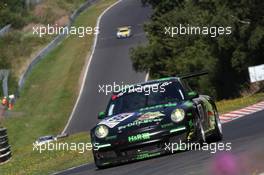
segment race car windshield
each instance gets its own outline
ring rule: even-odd
[[[144,91],[140,92],[136,92],[126,93],[122,95],[111,100],[109,105],[108,106],[107,112],[108,116],[115,115],[121,113],[128,112],[132,112],[146,107],[164,104],[173,103],[178,102],[184,100],[183,90],[179,82],[167,82],[166,84],[162,83],[157,84],[160,88],[160,90],[158,91],[154,91],[154,89],[153,89],[147,93]],[[152,88],[147,88],[150,89]]]
[[[123,30],[120,30],[120,32],[127,32],[129,30],[125,29],[121,29]]]

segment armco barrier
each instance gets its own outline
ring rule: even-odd
[[[10,29],[11,28],[11,24],[5,26],[1,29],[0,30],[0,37],[7,33]]]
[[[41,3],[42,0],[25,0],[25,3],[28,8],[31,6],[34,6],[40,3]]]
[[[41,50],[29,65],[26,70],[21,76],[18,83],[18,89],[17,93],[19,93],[22,88],[23,88],[25,81],[36,64],[40,61],[50,52],[63,40],[66,35],[66,34],[61,33],[63,34],[61,34],[54,38],[54,40],[49,43],[45,48]],[[73,13],[70,17],[70,21],[68,25],[66,26],[64,26],[68,28],[71,27],[76,18],[78,17],[81,12],[82,12],[87,8],[99,0],[88,0],[76,10]]]
[[[4,163],[10,159],[12,155],[11,152],[11,147],[8,142],[7,129],[5,128],[0,128],[0,164]]]

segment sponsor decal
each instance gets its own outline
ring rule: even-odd
[[[173,124],[175,123],[169,123],[161,125],[161,128],[169,128],[175,125]]]
[[[129,118],[135,114],[133,113],[122,113],[124,114],[120,114],[104,120],[99,123],[98,125],[103,124],[109,127],[110,128],[112,128],[119,124],[121,122]]]
[[[149,158],[161,155],[161,153],[157,152],[159,153],[147,153],[139,154],[136,158],[136,160],[140,160]]]
[[[159,111],[156,112],[148,112],[142,115],[137,119],[141,121],[143,120],[150,119],[152,119],[164,116],[166,115]]]
[[[168,103],[170,104],[158,105],[149,107],[143,108],[140,109],[140,111],[150,110],[155,109],[166,107],[173,107],[177,106],[177,103]]]
[[[192,107],[193,106],[193,102],[189,101],[187,101],[183,104],[187,107]]]
[[[186,127],[184,126],[182,127],[180,127],[170,130],[170,133],[173,133],[181,131],[186,130]]]
[[[135,142],[146,140],[150,139],[150,134],[148,133],[140,133],[142,134],[133,135],[128,137],[128,140],[130,143]]]
[[[160,122],[164,119],[160,118],[154,118],[152,119],[147,119],[140,121],[142,120],[137,120],[133,122],[123,126],[118,127],[118,130],[120,130],[128,128],[135,126],[140,126],[141,124],[145,124],[155,122]]]

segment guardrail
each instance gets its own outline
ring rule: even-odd
[[[11,24],[5,26],[1,29],[0,30],[0,37],[4,35],[8,32],[9,32],[10,28],[11,28]]]
[[[28,8],[33,5],[34,6],[42,2],[42,0],[25,0],[25,3]]]
[[[0,69],[0,85],[2,85],[2,93],[1,92],[2,95],[7,97],[8,95],[8,79],[10,71],[11,70],[5,69]]]
[[[7,129],[5,128],[0,128],[0,164],[7,162],[11,157],[12,156],[11,151],[11,147],[8,142]]]
[[[16,96],[17,95],[18,95],[21,89],[23,88],[25,81],[29,75],[35,65],[40,61],[49,53],[65,38],[66,34],[63,33],[54,38],[54,40],[49,43],[45,48],[41,50],[29,65],[26,70],[21,76],[18,83],[18,88]],[[70,17],[70,21],[69,24],[64,28],[70,28],[74,22],[75,20],[80,14],[82,12],[87,8],[98,1],[100,0],[88,0],[83,4],[76,10],[73,13]]]

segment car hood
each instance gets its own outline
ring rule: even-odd
[[[111,117],[109,117],[101,121],[98,125],[105,125],[111,129],[109,130],[116,131],[120,131],[128,129],[134,129],[141,128],[147,126],[154,126],[156,125],[169,123],[171,122],[171,118],[170,118],[172,111],[176,108],[182,108],[184,109],[186,105],[182,103],[176,104],[178,103],[170,103],[172,104],[159,105],[145,108],[134,112],[124,113],[119,114]]]

